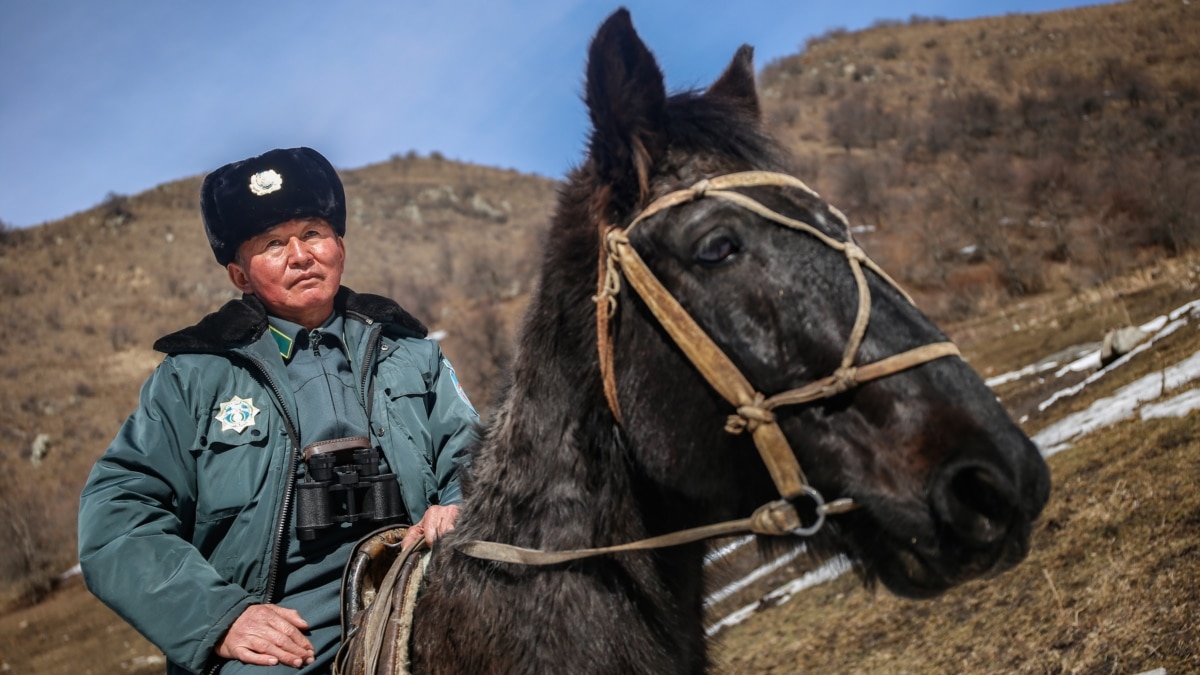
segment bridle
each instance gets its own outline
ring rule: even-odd
[[[571,551],[547,552],[487,542],[469,541],[458,548],[469,555],[490,560],[528,564],[552,564],[606,553],[656,548],[749,531],[758,534],[812,536],[823,526],[826,515],[848,512],[859,505],[848,497],[828,502],[809,483],[774,415],[775,408],[831,398],[862,384],[944,357],[961,355],[953,342],[930,343],[868,364],[853,365],[868,326],[872,299],[863,266],[870,269],[912,303],[911,298],[854,243],[847,218],[831,205],[827,209],[845,229],[845,242],[830,236],[807,223],[780,214],[735,189],[760,186],[795,188],[819,201],[819,194],[789,174],[750,170],[707,179],[655,199],[624,228],[612,226],[603,229],[599,263],[596,324],[600,367],[606,400],[619,425],[622,420],[616,386],[610,319],[615,314],[622,276],[705,380],[735,409],[724,427],[731,434],[749,432],[781,498],[758,508],[751,517],[672,533],[623,545]],[[635,226],[663,211],[708,197],[729,202],[778,224],[808,234],[845,255],[858,287],[857,315],[838,367],[831,374],[803,386],[769,396],[757,391],[726,355],[661,284],[630,243],[629,234]],[[812,519],[806,523],[796,510],[796,502],[807,500]]]

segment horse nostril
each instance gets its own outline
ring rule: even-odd
[[[952,529],[966,545],[979,547],[987,546],[1004,538],[1008,532],[1016,507],[1016,497],[1010,484],[992,468],[978,465],[968,465],[952,468],[942,475],[946,478],[934,500],[939,515]]]

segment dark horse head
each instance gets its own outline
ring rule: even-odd
[[[1031,520],[1041,511],[1050,489],[1047,469],[1035,446],[1012,422],[989,389],[959,357],[937,359],[810,404],[774,411],[813,486],[828,498],[851,497],[864,508],[833,519],[836,542],[891,589],[904,595],[927,596],[970,578],[1009,567],[1025,556]],[[768,395],[793,389],[836,371],[862,302],[845,254],[809,234],[784,227],[736,204],[698,199],[660,212],[630,229],[629,240],[659,280],[738,367],[755,389]],[[632,30],[627,14],[617,13],[599,30],[589,60],[587,100],[594,127],[588,162],[567,188],[567,197],[588,198],[590,212],[572,220],[626,225],[650,200],[705,179],[748,170],[789,171],[785,160],[761,131],[750,49],[743,48],[708,91],[667,97],[656,61]],[[765,500],[774,488],[745,438],[720,431],[731,406],[705,383],[637,297],[623,290],[612,328],[622,421],[642,472],[675,495],[685,514],[732,517]],[[898,291],[873,272],[867,272],[872,312],[855,364],[863,365],[947,338]],[[743,190],[771,209],[842,241],[848,237],[842,217],[813,195],[794,188],[758,187]]]
[[[733,406],[710,385],[628,282],[612,290],[616,310],[599,332],[611,340],[613,396],[606,396],[595,299],[607,228],[626,228],[653,200],[706,179],[747,171],[789,172],[787,158],[761,128],[750,48],[744,46],[708,90],[667,96],[661,71],[622,9],[607,20],[593,40],[587,70],[586,99],[593,126],[586,160],[567,178],[547,241],[541,276],[521,330],[507,398],[474,457],[459,526],[436,551],[414,643],[415,663],[424,669],[455,651],[453,670],[480,666],[537,673],[538,664],[567,671],[696,672],[704,667],[699,584],[702,550],[697,544],[642,554],[616,554],[543,569],[482,562],[452,553],[463,540],[488,540],[549,550],[603,546],[744,516],[780,495],[749,434],[725,431]],[[938,358],[808,403],[777,408],[773,414],[812,486],[828,499],[851,498],[860,509],[830,518],[816,540],[829,549],[847,552],[868,576],[907,596],[930,596],[962,581],[1006,569],[1025,556],[1031,524],[1048,498],[1049,478],[1043,459],[976,374],[957,356]],[[839,370],[863,300],[846,252],[833,245],[849,238],[841,215],[808,190],[767,185],[734,189],[815,232],[793,229],[724,199],[685,200],[628,228],[628,241],[650,271],[754,387],[767,396],[801,387]],[[868,268],[869,320],[852,365],[869,364],[946,338],[898,289]],[[456,627],[456,641],[437,637],[447,625]],[[466,642],[483,657],[464,657]]]

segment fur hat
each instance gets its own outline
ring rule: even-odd
[[[334,168],[325,157],[309,147],[275,149],[256,157],[225,165],[206,176],[201,189],[201,208],[207,236],[216,259],[223,266],[233,261],[241,243],[278,224],[298,218],[319,217],[328,222],[339,236],[344,236],[346,219],[345,196],[343,186]]]

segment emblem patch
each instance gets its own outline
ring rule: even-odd
[[[252,193],[257,196],[263,196],[277,191],[282,188],[283,180],[282,176],[274,170],[265,170],[252,175],[250,179],[249,186]]]
[[[222,431],[233,431],[239,434],[247,428],[255,425],[255,419],[260,410],[253,405],[252,399],[234,396],[231,400],[220,404],[220,409],[215,419],[221,422]]]
[[[449,372],[451,379],[460,398],[472,411],[477,413],[468,398],[456,375],[455,369],[447,359],[443,357],[443,364]]]

